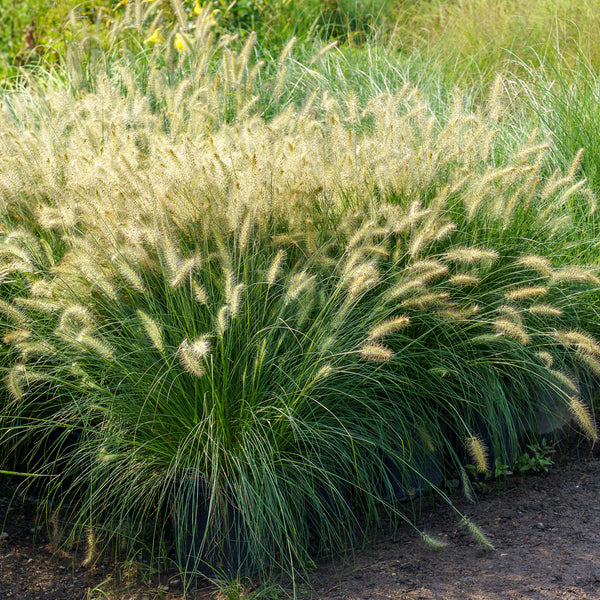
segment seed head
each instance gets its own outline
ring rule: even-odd
[[[9,370],[5,378],[5,385],[7,390],[12,398],[18,401],[22,400],[24,396],[24,392],[23,385],[25,366],[21,364],[17,364]]]
[[[423,290],[426,284],[424,280],[420,278],[415,278],[413,279],[405,280],[389,289],[389,290],[386,294],[386,300],[394,300],[403,296],[413,293],[418,290]]]
[[[550,261],[543,257],[536,255],[524,255],[515,262],[518,264],[528,269],[536,271],[542,275],[548,277],[552,275],[552,266]]]
[[[416,261],[409,265],[406,270],[411,273],[420,274],[425,274],[434,273],[434,276],[448,273],[448,267],[439,261],[428,259]]]
[[[584,365],[593,373],[597,376],[600,376],[600,360],[588,354],[580,353],[579,358]]]
[[[547,304],[536,304],[531,306],[526,309],[529,313],[537,316],[546,317],[544,316],[553,317],[559,317],[563,315],[563,311],[557,308]]]
[[[8,344],[24,342],[30,338],[32,333],[30,330],[22,329],[16,329],[3,336],[2,341],[4,344]]]
[[[424,284],[426,284],[438,277],[447,274],[448,270],[447,266],[437,261],[427,260],[423,260],[421,261],[417,261],[408,267],[407,271],[416,275],[418,275],[418,280]]]
[[[205,288],[195,280],[192,280],[192,290],[194,298],[199,304],[204,305],[208,304],[208,296]]]
[[[489,550],[493,550],[494,546],[487,537],[481,530],[481,529],[465,516],[464,515],[461,521],[462,525],[466,527],[476,541],[482,545],[485,548]]]
[[[248,244],[249,239],[251,232],[253,224],[253,218],[251,212],[248,212],[245,218],[239,233],[238,239],[238,243],[240,250],[245,250]]]
[[[216,329],[218,337],[223,338],[224,333],[227,329],[229,322],[229,313],[230,309],[228,305],[224,304],[219,310],[217,314],[216,323]]]
[[[52,294],[52,284],[45,279],[37,279],[39,280],[32,281],[29,286],[29,290],[30,296],[39,297],[50,297]]]
[[[473,492],[473,488],[471,482],[467,473],[465,469],[461,467],[460,470],[460,474],[462,486],[463,493],[468,500],[473,503],[475,502],[475,498]]]
[[[200,360],[205,358],[210,353],[211,349],[211,345],[208,336],[202,336],[198,338],[190,344],[190,351]]]
[[[116,354],[114,347],[106,341],[91,335],[90,331],[86,327],[76,336],[75,340],[79,346],[95,353],[106,361],[113,361]]]
[[[186,280],[190,278],[194,270],[200,263],[199,257],[195,256],[180,262],[173,276],[169,282],[170,288],[176,289],[182,285]]]
[[[233,298],[234,289],[236,285],[234,275],[232,271],[229,267],[223,267],[224,279],[224,290],[225,304],[230,305]]]
[[[315,279],[315,276],[311,276],[305,271],[293,274],[290,278],[287,291],[286,290],[285,300],[286,304],[297,299],[306,291],[313,288]]]
[[[31,322],[24,312],[18,309],[10,303],[4,300],[0,299],[0,313],[3,313],[17,328],[27,329],[31,326]]]
[[[315,374],[313,380],[314,383],[321,381],[331,376],[334,372],[334,368],[329,364],[326,364],[319,368],[319,369]]]
[[[26,367],[26,365],[20,363],[13,366],[9,371],[5,380],[6,386],[11,396],[18,400],[22,399],[26,390],[24,389],[23,384],[27,386],[35,382],[48,380],[49,376],[42,372],[33,370]]]
[[[374,261],[369,261],[354,268],[350,276],[348,287],[348,291],[351,296],[357,296],[370,289],[375,285],[379,279],[379,272]]]
[[[375,361],[388,361],[394,356],[393,352],[386,345],[370,342],[366,343],[360,348],[359,353],[364,359]]]
[[[554,360],[552,356],[549,352],[545,351],[540,351],[536,353],[536,354],[548,368],[551,368],[554,362]]]
[[[494,328],[499,333],[519,341],[524,345],[528,345],[530,338],[525,329],[520,325],[511,320],[504,318],[497,318],[494,322]]]
[[[577,350],[583,354],[596,355],[600,355],[600,346],[592,336],[583,332],[575,330],[564,331],[556,330],[554,334],[557,339],[565,346],[568,347],[575,346]]]
[[[473,435],[466,439],[467,448],[476,467],[478,472],[484,473],[488,471],[489,469],[488,451],[482,440],[477,436]]]
[[[553,271],[551,279],[552,283],[568,282],[581,283],[591,283],[594,285],[600,285],[600,279],[593,273],[591,271],[584,268],[573,266],[560,269]]]
[[[112,301],[118,301],[118,295],[117,291],[113,285],[107,281],[102,279],[97,279],[95,281],[90,279],[90,283],[106,296],[106,297]]]
[[[488,249],[473,247],[459,247],[451,250],[443,256],[448,260],[466,264],[470,264],[481,261],[493,261],[497,260],[499,256],[497,252]]]
[[[8,275],[15,273],[27,274],[36,272],[36,269],[30,264],[22,261],[16,260],[12,260],[10,261],[4,261],[2,265],[2,269],[0,271],[0,281],[4,281]]]
[[[62,307],[61,303],[52,299],[29,297],[17,297],[13,299],[13,303],[18,306],[22,306],[44,314],[53,314],[59,311]]]
[[[235,286],[232,291],[230,301],[229,303],[230,315],[232,319],[236,318],[238,315],[240,310],[242,295],[245,289],[246,285],[242,283]]]
[[[279,274],[282,265],[284,261],[286,256],[286,252],[284,250],[280,249],[277,253],[267,272],[266,277],[266,281],[269,287],[274,284]]]
[[[596,424],[592,416],[588,406],[584,404],[578,396],[573,396],[570,401],[569,406],[571,412],[575,420],[590,439],[596,442],[598,438]]]
[[[443,541],[436,537],[431,536],[421,531],[421,538],[424,543],[428,546],[433,549],[441,549],[447,546],[447,543]]]
[[[507,300],[510,301],[525,300],[523,299],[536,298],[545,295],[548,291],[548,289],[542,286],[526,286],[507,291],[504,295]]]
[[[181,343],[177,351],[177,355],[187,372],[199,378],[205,374],[205,370],[199,357],[192,347],[186,337]]]
[[[90,566],[94,561],[96,557],[98,544],[97,539],[94,528],[90,526],[86,528],[86,539],[87,547],[86,554],[82,563],[83,566],[86,567]]]
[[[78,330],[83,327],[92,328],[95,324],[95,319],[91,312],[85,307],[79,304],[72,304],[63,311],[59,320],[58,329],[62,331],[73,330]]]
[[[409,317],[405,315],[401,315],[382,322],[372,328],[368,334],[368,340],[373,341],[392,334],[400,330],[409,325],[410,321]]]
[[[450,308],[437,311],[438,315],[447,320],[457,322],[466,321],[474,317],[479,311],[479,306],[476,304],[469,305],[471,306],[456,309]]]
[[[572,394],[579,395],[579,388],[577,384],[565,373],[561,371],[550,369],[548,369],[553,376],[561,385],[565,389]]]
[[[521,311],[517,308],[513,306],[505,304],[498,307],[496,311],[500,316],[502,318],[506,318],[520,325],[524,324],[523,323],[521,315]]]
[[[456,274],[450,277],[449,280],[451,284],[461,287],[464,286],[475,286],[479,284],[481,280],[477,277],[469,274],[461,274]]]
[[[402,300],[401,305],[407,308],[411,308],[421,310],[432,307],[444,307],[447,303],[449,296],[449,294],[445,292],[430,292],[414,296],[414,297]]]
[[[164,354],[164,346],[162,329],[156,321],[152,317],[142,310],[138,310],[137,312],[147,335],[155,349]]]
[[[125,262],[121,260],[117,260],[113,259],[113,263],[116,267],[119,274],[133,289],[139,293],[146,293],[146,287],[142,279],[135,269]]]
[[[448,236],[457,229],[457,225],[451,222],[447,222],[442,225],[440,225],[436,228],[434,228],[433,237],[434,241],[440,241]]]
[[[26,362],[32,355],[44,355],[49,356],[55,354],[56,349],[47,339],[41,338],[34,341],[24,341],[16,343],[15,344],[21,355],[22,360]]]

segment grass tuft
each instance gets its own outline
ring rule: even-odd
[[[593,416],[579,393],[599,371],[596,183],[586,154],[534,126],[549,113],[526,105],[545,96],[537,89],[496,73],[511,71],[500,48],[478,48],[475,63],[484,68],[477,89],[448,92],[459,71],[425,51],[400,58],[388,47],[345,43],[337,22],[337,40],[289,38],[272,47],[258,34],[228,35],[225,14],[184,5],[130,1],[102,38],[72,38],[68,57],[50,73],[36,72],[1,92],[0,137],[0,366],[6,394],[0,400],[1,458],[16,450],[37,460],[37,474],[52,474],[46,493],[47,515],[61,508],[69,522],[66,544],[96,533],[93,553],[122,547],[134,554],[144,541],[158,561],[183,526],[179,508],[206,509],[209,525],[197,541],[201,556],[188,557],[178,541],[180,567],[203,558],[218,567],[235,516],[257,570],[280,567],[293,576],[314,564],[316,546],[343,553],[385,517],[412,523],[410,508],[395,500],[428,488],[450,502],[436,482],[460,474],[466,496],[474,495],[455,441],[463,439],[479,472],[488,471],[490,458],[530,440],[531,420],[548,398],[570,412],[584,433],[596,440]],[[480,27],[468,2],[445,7],[453,27]],[[457,516],[480,544],[492,547],[479,528],[455,509]],[[512,31],[508,17],[495,7],[500,33]],[[242,18],[240,2],[228,8],[228,17]],[[437,548],[441,542],[423,533],[424,542]],[[429,8],[409,17],[428,19]]]

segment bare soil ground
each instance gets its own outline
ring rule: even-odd
[[[426,546],[410,528],[402,527],[394,533],[381,531],[349,560],[322,559],[311,577],[311,585],[300,586],[300,596],[327,600],[510,600],[537,599],[600,600],[600,449],[585,443],[571,443],[565,455],[558,459],[548,474],[509,478],[495,482],[479,493],[475,505],[457,495],[455,504],[483,529],[496,548],[488,552],[474,542],[449,508],[440,502],[424,501],[418,525],[428,533],[448,542],[447,548],[437,551]],[[0,598],[7,600],[89,600],[97,598],[116,600],[180,600],[184,597],[180,578],[175,570],[160,577],[149,572],[142,562],[116,565],[101,560],[92,567],[84,568],[79,557],[63,552],[53,553],[48,536],[42,531],[35,535],[37,502],[34,496],[14,498],[14,487],[0,480]],[[260,581],[257,588],[236,597],[272,599],[281,595],[271,588],[261,591]],[[219,596],[218,590],[208,584],[186,597],[202,600]]]

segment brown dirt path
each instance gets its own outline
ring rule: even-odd
[[[482,528],[496,548],[490,552],[482,549],[460,525],[450,510],[439,505],[424,512],[419,524],[427,532],[447,541],[448,547],[435,552],[421,542],[416,535],[404,532],[394,540],[382,541],[357,554],[352,565],[336,569],[324,564],[315,575],[314,582],[325,581],[316,587],[316,596],[326,600],[508,600],[537,599],[600,600],[600,453],[586,444],[570,456],[559,461],[548,474],[521,478],[513,477],[504,482],[496,482],[492,488],[479,496],[476,505],[460,499],[456,505]]]

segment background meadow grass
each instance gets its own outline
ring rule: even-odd
[[[514,461],[519,444],[535,441],[534,422],[545,414],[575,423],[586,436],[596,440],[593,399],[599,370],[596,137],[595,3],[534,2],[522,16],[513,2],[402,2],[397,11],[368,4],[333,2],[297,13],[293,3],[240,2],[232,6],[157,2],[107,4],[100,19],[81,12],[70,23],[67,43],[18,71],[11,66],[2,90],[0,122],[0,365],[3,371],[0,424],[4,466],[53,476],[47,488],[48,514],[60,509],[72,543],[86,538],[92,547],[137,549],[146,543],[156,559],[173,543],[170,516],[174,483],[192,468],[207,480],[209,518],[217,524],[201,543],[207,548],[224,543],[232,506],[241,515],[254,565],[263,569],[278,565],[291,574],[309,568],[319,548],[340,551],[354,546],[385,517],[410,521],[410,509],[396,499],[430,487],[447,502],[443,479],[461,477],[465,494],[472,494],[465,463],[482,472]],[[490,544],[466,515],[456,514],[482,544]]]

